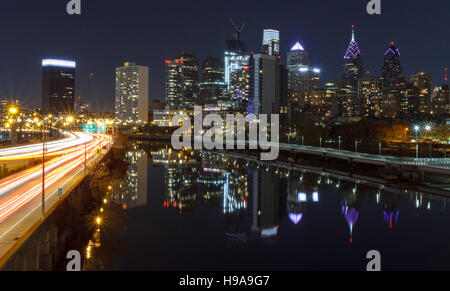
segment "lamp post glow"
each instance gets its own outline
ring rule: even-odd
[[[414,128],[416,133],[416,139],[418,139],[418,135],[420,130],[420,127],[419,126],[415,126]]]
[[[425,129],[427,133],[428,136],[432,130],[432,127],[429,125],[428,124],[425,128]],[[429,148],[430,156],[430,160],[432,157],[432,141],[430,141]]]
[[[8,122],[11,126],[11,142],[13,145],[16,141],[16,138],[15,129],[13,125],[14,125],[14,121],[13,119],[9,119]],[[9,110],[8,110],[11,115],[16,115],[18,113],[18,109],[15,107],[10,107]]]

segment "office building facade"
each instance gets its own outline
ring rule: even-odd
[[[263,32],[263,51],[265,51],[268,55],[279,56],[280,54],[280,33],[278,30],[270,29],[265,29]]]
[[[201,101],[199,98],[199,83],[198,64],[198,60],[196,56],[191,54],[186,54],[182,52],[178,57],[173,60],[166,60],[166,102],[170,109],[177,110],[189,110],[198,105],[201,105]]]
[[[249,113],[254,113],[257,117],[261,114],[280,114],[281,80],[281,67],[279,57],[269,55],[264,53],[255,53],[250,57],[249,72],[250,76],[249,97]]]
[[[76,62],[70,60],[48,59],[44,59],[42,62],[42,107],[43,111],[55,114],[61,113],[66,114],[74,112],[75,92],[75,76]]]
[[[224,64],[222,59],[208,57],[203,63],[202,74],[202,80],[199,84],[199,96],[202,106],[220,105],[225,106],[231,106],[231,99],[226,97],[230,96],[227,93],[227,87],[224,81]]]

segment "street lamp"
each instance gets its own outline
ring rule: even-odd
[[[431,131],[432,131],[432,127],[429,125],[428,124],[425,128],[426,131],[428,136],[428,138]],[[430,141],[429,147],[430,155],[430,160],[432,157],[432,141]]]
[[[14,145],[16,142],[16,136],[15,129],[13,125],[14,125],[14,121],[11,117],[8,121],[8,122],[11,126],[11,143]],[[16,115],[18,113],[18,109],[15,107],[10,107],[9,109],[9,113],[12,115]]]
[[[418,139],[418,135],[420,130],[420,126],[415,126],[414,129],[416,133],[416,139]]]
[[[40,114],[32,109],[21,107],[21,110],[26,111],[32,112],[34,114],[39,116],[42,120],[42,142],[43,146],[42,155],[42,203],[42,208],[41,215],[42,219],[45,219],[45,158],[46,146],[45,125],[45,118]],[[8,111],[12,114],[17,114],[20,110],[16,107],[10,107]]]

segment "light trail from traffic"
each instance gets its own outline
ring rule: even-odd
[[[63,181],[75,170],[89,161],[96,155],[96,151],[101,150],[111,142],[110,136],[101,134],[91,135],[76,133],[77,141],[72,148],[67,148],[63,151],[60,156],[48,161],[45,165],[45,186],[46,190],[54,186]],[[42,193],[42,165],[40,165],[26,170],[0,181],[0,224],[13,214],[19,211],[20,209]],[[79,140],[85,141],[85,145],[78,145]]]
[[[92,141],[94,137],[93,136],[80,133],[69,133],[70,137],[62,140],[49,142],[46,143],[46,149],[47,147],[46,156],[48,157],[52,157],[64,154],[74,150],[74,147],[83,145]],[[41,142],[40,144],[36,144],[23,146],[12,148],[0,149],[0,161],[4,162],[7,161],[13,161],[31,159],[42,158],[42,153],[43,147]]]

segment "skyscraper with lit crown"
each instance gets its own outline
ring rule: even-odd
[[[384,55],[384,65],[382,69],[382,77],[386,79],[386,80],[390,79],[394,79],[398,78],[403,77],[403,73],[402,68],[400,62],[400,52],[398,48],[396,47],[394,42],[391,42],[390,46],[387,50]]]
[[[49,59],[44,59],[42,62],[42,108],[45,112],[49,112],[54,114],[61,113],[71,113],[74,111],[75,93],[75,76],[76,62],[71,60]]]
[[[361,56],[361,52],[357,43],[355,33],[355,25],[352,25],[352,38],[344,56],[343,73],[343,80],[347,80],[354,89],[356,93],[358,86],[358,81],[363,75],[363,61]]]
[[[320,73],[321,73],[320,69],[311,67],[309,65],[309,54],[298,41],[287,54],[288,84],[288,88],[297,101],[291,100],[294,110],[299,110],[299,108],[311,102],[312,92],[319,89]]]

